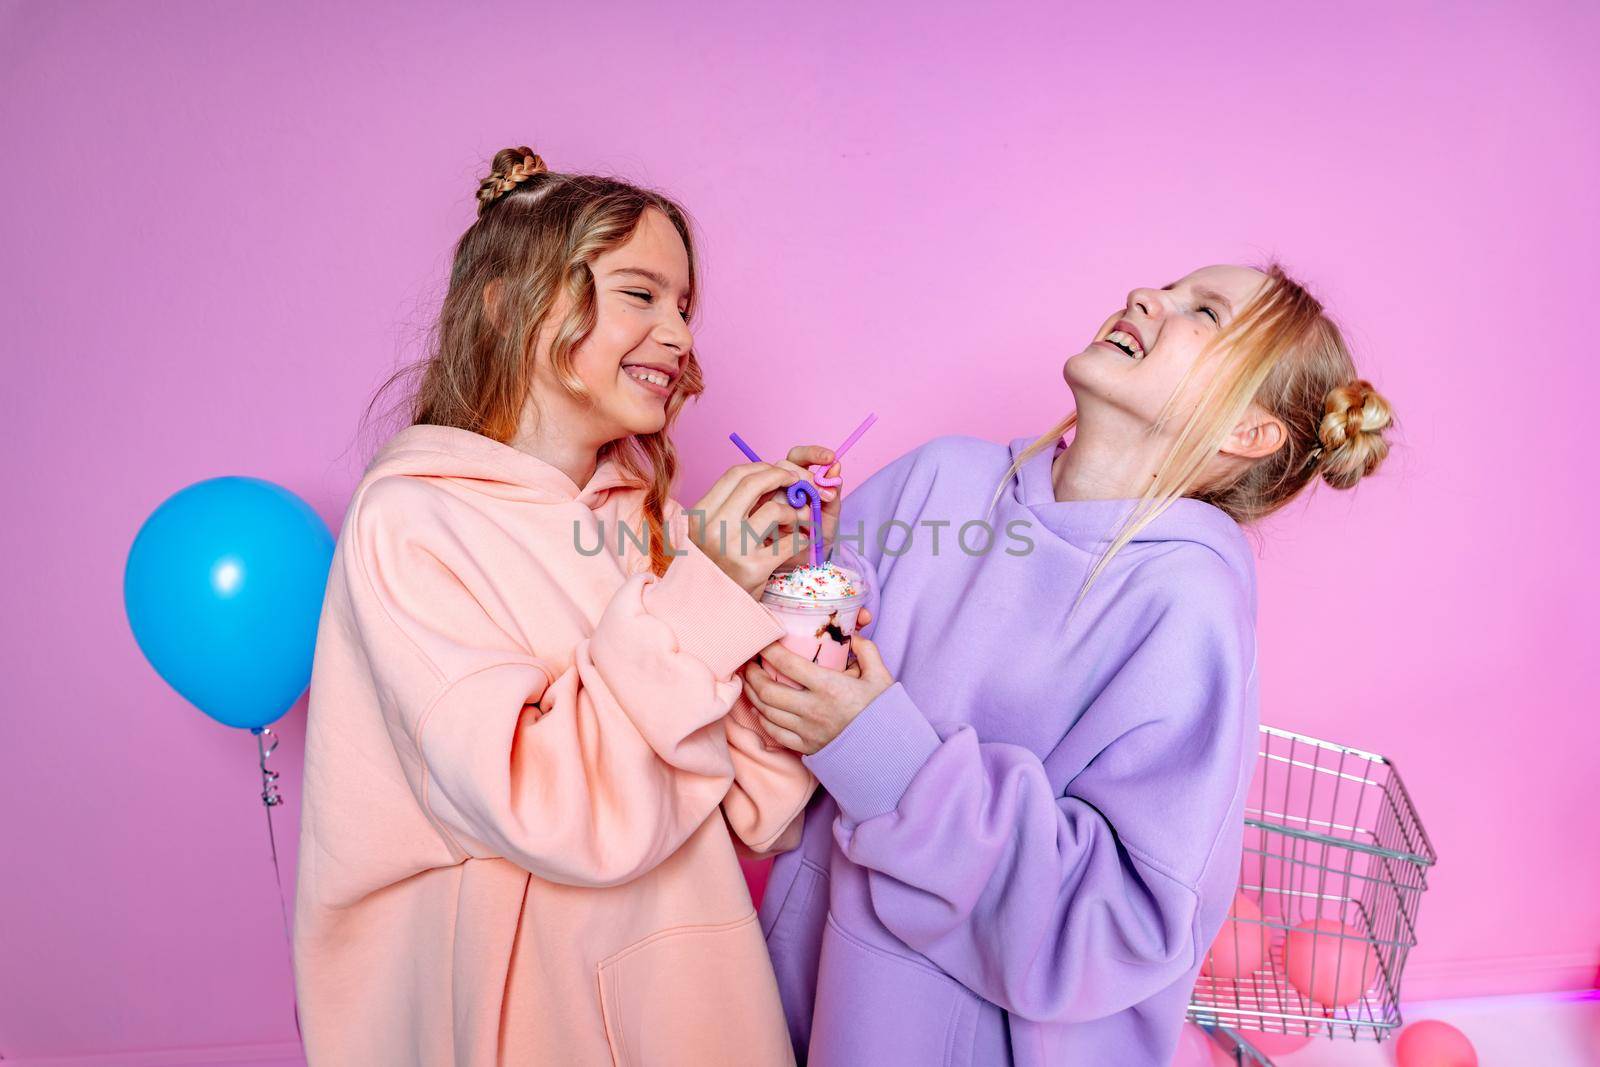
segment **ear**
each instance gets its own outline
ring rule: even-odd
[[[1271,455],[1283,446],[1287,438],[1286,428],[1282,421],[1259,406],[1251,404],[1227,438],[1223,441],[1220,450],[1223,454],[1244,459],[1256,460]]]
[[[484,287],[483,296],[485,313],[492,327],[498,332],[504,333],[500,318],[501,301],[503,286],[503,279],[498,277],[489,281]]]

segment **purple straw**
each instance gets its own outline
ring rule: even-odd
[[[737,433],[730,433],[729,438],[735,445],[750,461],[758,463],[764,462],[760,458],[746,443]]]
[[[791,506],[799,508],[809,499],[812,515],[814,536],[812,546],[813,565],[820,567],[824,561],[825,547],[823,541],[820,495],[810,483],[802,479],[787,487],[786,496]],[[756,463],[764,462],[737,433],[730,433],[729,438],[747,458]]]
[[[802,480],[791,486],[788,494],[791,504],[797,507],[801,504],[795,499],[798,489],[802,498],[809,497],[813,526],[812,560],[814,566],[821,567],[824,561],[824,544],[820,498],[814,487],[808,482]]]

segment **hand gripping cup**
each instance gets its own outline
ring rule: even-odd
[[[847,664],[851,636],[855,629],[858,610],[867,600],[868,586],[863,576],[852,570],[828,562],[820,565],[797,566],[780,570],[769,579],[761,601],[786,630],[779,642],[786,648],[812,662],[829,669],[842,670]],[[798,688],[792,681],[763,661],[763,669],[774,679]]]

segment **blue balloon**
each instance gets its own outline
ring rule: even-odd
[[[129,552],[124,575],[124,600],[129,623],[141,651],[166,682],[207,715],[229,726],[256,730],[277,720],[293,706],[309,684],[317,628],[334,545],[330,531],[314,510],[294,493],[269,481],[244,477],[220,477],[189,485],[163,502],[142,525]]]

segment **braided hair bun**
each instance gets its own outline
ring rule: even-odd
[[[476,194],[479,216],[500,199],[535,175],[548,172],[548,168],[543,159],[526,146],[501,149],[493,158],[490,174],[481,181]]]
[[[1388,401],[1365,379],[1357,379],[1329,391],[1325,400],[1325,414],[1320,424],[1318,434],[1321,444],[1320,472],[1325,482],[1337,489],[1351,489],[1364,477],[1374,472],[1388,454],[1389,446],[1382,433],[1392,422],[1392,412]]]

